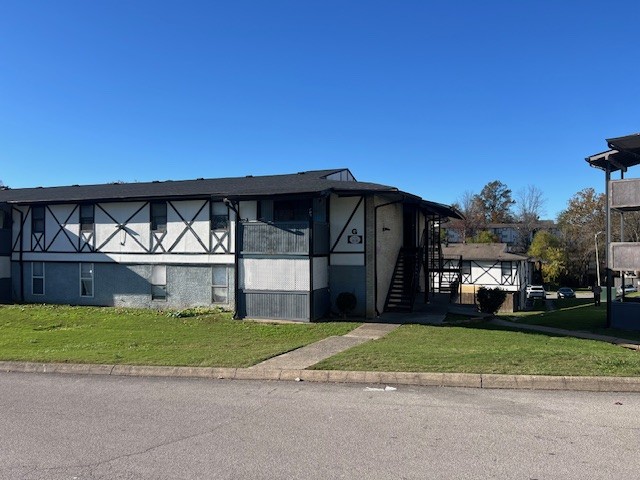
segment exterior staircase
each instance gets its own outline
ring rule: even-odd
[[[384,312],[408,312],[412,311],[418,285],[418,278],[421,267],[422,248],[400,248],[386,300]]]

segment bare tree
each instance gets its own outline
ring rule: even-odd
[[[454,231],[463,243],[476,234],[480,230],[485,228],[486,224],[484,212],[481,204],[478,199],[477,195],[470,191],[465,191],[460,198],[453,206],[464,215],[464,219],[455,219],[450,222],[450,229]]]
[[[516,220],[518,224],[518,246],[524,251],[528,250],[534,235],[538,229],[541,218],[546,212],[544,207],[546,202],[543,192],[537,187],[533,185],[529,185],[519,190],[516,194]]]

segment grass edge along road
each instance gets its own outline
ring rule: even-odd
[[[271,357],[330,336],[345,334],[360,324],[335,322],[287,324],[274,324],[232,320],[229,313],[209,313],[183,318],[170,314],[149,310],[85,307],[17,305],[0,307],[0,360],[53,362],[194,366],[247,367]],[[479,322],[453,326],[405,325],[379,340],[371,341],[316,364],[314,369],[520,374],[640,376],[640,353],[602,342],[520,331]],[[544,313],[544,320],[562,328],[553,318],[583,316],[596,307],[586,306],[579,308]],[[538,317],[532,316],[525,320],[531,322]]]
[[[485,322],[459,323],[441,327],[406,325],[383,338],[354,348],[314,365],[314,369],[475,373],[595,376],[640,376],[640,353],[603,342],[535,332],[525,332],[517,329],[517,323],[541,325],[570,330],[579,330],[628,339],[640,339],[640,333],[605,328],[606,306],[595,307],[591,301],[568,299],[553,301],[554,311],[539,310],[506,315],[499,317],[514,322],[513,328],[495,326]]]
[[[233,320],[230,313],[194,309],[181,312],[164,312],[147,309],[129,309],[106,307],[80,307],[49,305],[13,305],[0,307],[0,360],[42,362],[223,367],[247,367],[269,358],[334,335],[342,335],[356,328],[359,323],[274,323],[244,322]]]

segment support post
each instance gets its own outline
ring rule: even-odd
[[[607,164],[605,175],[606,182],[605,191],[606,230],[605,266],[606,284],[607,299],[606,302],[606,327],[610,328],[612,323],[611,319],[612,295],[611,297],[612,289],[612,273],[609,267],[609,249],[611,242],[611,214],[609,201],[610,193],[610,182],[611,174],[610,165]]]

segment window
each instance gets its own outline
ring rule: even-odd
[[[299,200],[290,200],[274,201],[274,222],[287,222],[308,221],[309,219],[311,208],[311,203],[309,199],[303,199]]]
[[[211,230],[227,230],[229,226],[229,210],[227,206],[222,202],[211,202],[210,218],[211,224]]]
[[[501,268],[502,282],[506,282],[511,280],[513,274],[512,270],[513,266],[511,261],[505,261],[501,262]]]
[[[4,229],[9,228],[10,225],[9,220],[10,217],[6,211],[0,210],[0,229]]]
[[[510,261],[504,261],[502,262],[501,263],[501,268],[502,276],[505,277],[510,277],[512,274],[512,262]]]
[[[94,204],[84,204],[80,206],[80,227],[81,231],[93,231],[94,227]]]
[[[80,263],[80,293],[81,297],[94,297],[94,267],[93,263]]]
[[[32,295],[45,295],[45,271],[44,262],[32,262]]]
[[[167,296],[166,281],[166,265],[152,265],[151,284],[151,292],[153,300],[166,300]]]
[[[151,227],[152,231],[166,231],[167,223],[167,206],[166,202],[151,202]]]
[[[229,268],[225,265],[213,265],[212,270],[212,303],[228,303],[229,283],[228,275]]]
[[[45,210],[44,206],[33,206],[31,215],[32,229],[32,233],[44,233],[45,229]]]
[[[471,275],[471,262],[469,261],[462,261],[461,266],[461,273],[464,275]]]

